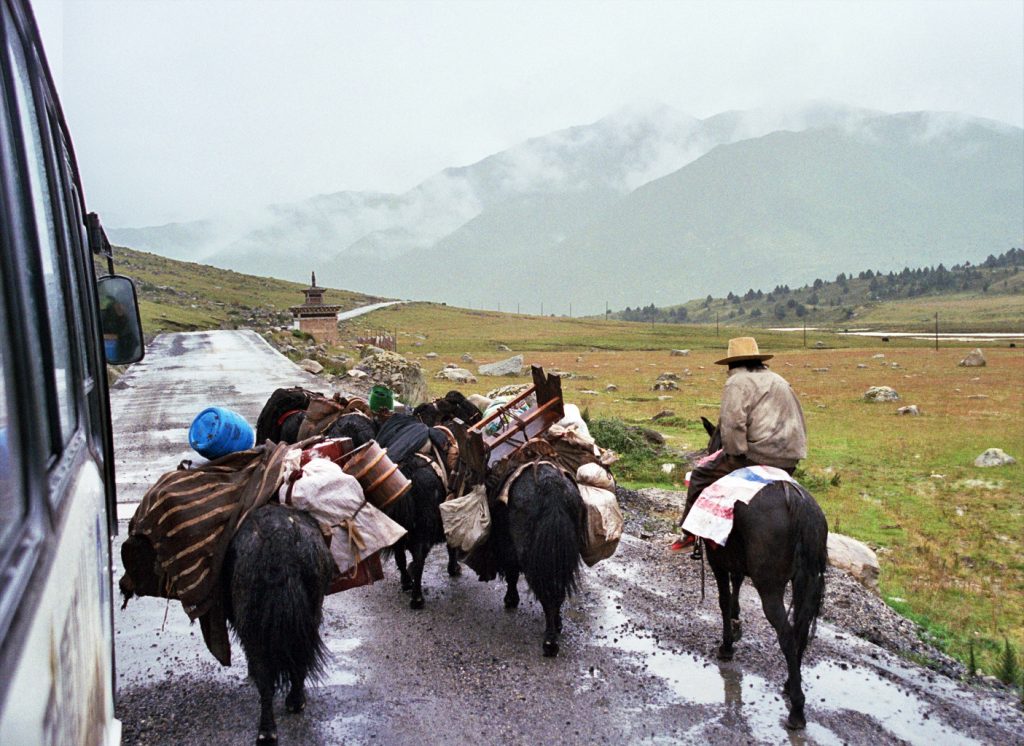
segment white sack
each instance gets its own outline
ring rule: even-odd
[[[576,480],[578,484],[584,484],[608,490],[614,491],[615,487],[615,482],[609,471],[605,467],[598,463],[587,463],[581,465],[578,469],[576,475]]]
[[[581,483],[578,487],[587,511],[587,542],[581,557],[588,566],[592,566],[601,560],[612,556],[616,550],[625,524],[613,491]]]
[[[485,487],[479,484],[464,496],[445,501],[440,506],[441,517],[448,545],[469,552],[489,536],[491,521]]]
[[[392,545],[405,535],[406,530],[365,500],[362,488],[356,479],[342,471],[341,467],[328,459],[314,458],[301,468],[301,475],[291,488],[291,503],[293,507],[308,512],[323,526],[329,527],[332,535],[330,550],[340,573],[345,574],[360,561],[381,549]],[[280,501],[284,504],[289,484],[286,479],[279,492]]]

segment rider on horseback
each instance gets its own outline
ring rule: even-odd
[[[737,469],[753,465],[775,466],[792,474],[799,460],[806,456],[807,437],[803,413],[798,398],[786,380],[766,367],[763,362],[774,356],[761,354],[753,336],[729,339],[727,356],[715,363],[728,366],[729,370],[721,401],[719,425],[723,448],[705,463],[698,464],[692,471],[681,525],[702,491],[717,480]],[[695,543],[696,537],[684,530],[684,536],[671,547],[680,550]]]

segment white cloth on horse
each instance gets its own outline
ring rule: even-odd
[[[782,481],[796,482],[787,472],[776,467],[757,465],[739,469],[721,478],[703,490],[691,509],[682,527],[686,531],[724,546],[732,529],[734,516],[734,506],[737,501],[749,504],[759,491],[769,484]]]
[[[359,562],[378,551],[395,543],[405,534],[406,530],[368,502],[358,481],[343,471],[340,466],[325,458],[315,458],[299,468],[300,475],[290,486],[287,480],[280,489],[279,496],[282,503],[287,502],[289,485],[291,490],[290,501],[291,505],[312,515],[322,527],[328,527],[332,536],[330,550],[340,573],[345,574]]]

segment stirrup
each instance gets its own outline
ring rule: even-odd
[[[694,548],[692,552],[689,556],[690,559],[695,560],[701,560],[703,557],[703,541],[697,540],[695,543]]]

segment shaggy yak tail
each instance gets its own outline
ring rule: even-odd
[[[581,497],[577,487],[556,469],[546,465],[539,465],[534,469],[529,469],[521,475],[512,489],[509,502],[509,518],[511,534],[519,539],[515,542],[520,567],[532,592],[542,604],[552,601],[560,604],[565,597],[575,592],[581,571],[581,551],[585,534],[585,516]]]
[[[275,504],[269,504],[256,510],[243,522],[232,542],[229,554],[229,618],[245,651],[254,677],[272,681],[275,689],[284,686],[294,675],[316,677],[322,673],[328,657],[326,647],[319,632],[324,594],[331,574],[332,559],[314,520],[305,513]]]
[[[827,520],[815,500],[803,488],[797,488],[797,497],[789,501],[791,525],[795,536],[793,590],[794,605],[792,610],[798,655],[802,654],[816,626],[816,621],[821,610],[824,594],[827,563]]]

